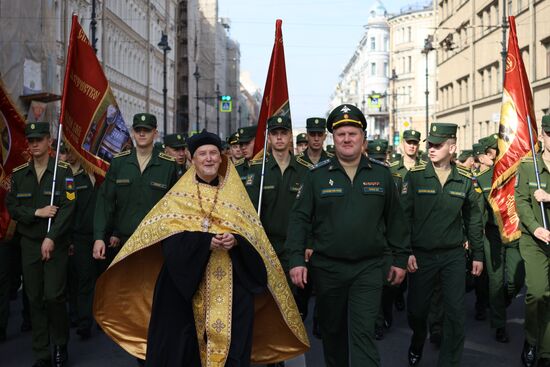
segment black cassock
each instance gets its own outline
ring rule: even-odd
[[[162,242],[162,249],[164,257],[164,263],[158,277],[155,289],[147,342],[146,367],[200,367],[201,365],[192,305],[192,299],[203,277],[211,253],[210,242],[214,234],[202,232],[184,232],[173,235]],[[266,291],[267,281],[267,274],[261,257],[247,240],[241,236],[235,235],[238,244],[229,251],[233,266],[233,295],[231,341],[228,358],[225,366],[250,366],[250,356],[252,344],[252,335],[254,316],[254,295]]]

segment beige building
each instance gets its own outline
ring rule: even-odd
[[[435,35],[437,52],[437,110],[435,116],[437,121],[452,122],[459,124],[458,138],[460,150],[471,149],[472,144],[482,137],[498,131],[502,93],[502,44],[503,40],[502,25],[503,14],[516,16],[516,21],[519,46],[533,92],[535,113],[538,122],[550,107],[550,22],[550,0],[527,1],[517,0],[435,0],[437,8],[437,30]],[[508,34],[505,43],[507,47]]]
[[[400,136],[404,130],[413,129],[421,132],[425,137],[426,125],[426,63],[428,74],[428,112],[431,117],[435,112],[435,87],[436,57],[435,52],[429,52],[426,59],[426,53],[422,53],[424,46],[424,40],[433,33],[435,22],[434,13],[430,4],[426,5],[414,6],[403,8],[401,13],[388,19],[390,27],[390,69],[391,67],[389,88],[390,104],[390,116],[391,136]]]

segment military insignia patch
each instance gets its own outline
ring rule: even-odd
[[[66,183],[66,190],[71,191],[75,190],[74,189],[74,179],[72,178],[67,178],[65,179]]]
[[[328,182],[330,186],[333,186],[334,182],[332,179],[329,179],[329,182]]]
[[[404,182],[402,187],[401,192],[402,195],[406,195],[408,192],[408,182],[406,182],[408,181]]]
[[[246,176],[246,180],[245,185],[247,186],[251,186],[253,184],[255,175],[254,174],[250,174]]]
[[[75,192],[68,192],[67,190],[66,195],[67,199],[70,201],[74,200],[76,197],[76,196]]]

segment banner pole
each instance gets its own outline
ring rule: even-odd
[[[533,161],[537,186],[537,189],[541,189],[540,174],[539,176],[538,165],[536,158],[536,152],[534,143],[533,138],[533,134],[532,130],[531,119],[529,115],[527,115],[528,127],[531,148]],[[540,206],[543,224],[544,229],[548,230],[546,217],[544,207],[544,202],[539,203]]]
[[[268,131],[267,124],[266,122],[265,135],[264,142],[263,155],[262,166],[260,184],[260,188],[258,204],[258,215],[260,218],[261,212],[261,207],[263,196],[263,190],[265,171],[266,159],[267,149],[267,145]]]

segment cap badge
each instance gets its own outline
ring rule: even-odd
[[[378,151],[382,150],[381,149],[380,146],[377,146],[376,149]]]
[[[182,138],[180,134],[178,134],[177,137],[178,140],[181,140]]]
[[[239,131],[241,134],[245,132],[243,131],[245,130],[241,129]]]
[[[282,123],[283,121],[281,117],[280,116],[277,120],[278,123]]]
[[[329,182],[328,182],[330,186],[333,186],[334,182],[332,179],[329,179]]]
[[[349,117],[350,116],[346,113],[345,115],[344,113],[344,119],[348,119]]]
[[[411,134],[411,135],[415,136],[413,135],[416,135],[416,131],[412,131]]]
[[[434,133],[437,129],[437,127],[435,126],[434,127],[433,125],[432,130]]]
[[[35,124],[33,124],[35,123],[31,124],[31,126],[30,126],[33,131],[35,128]]]
[[[141,116],[141,121],[145,121],[146,120],[146,116],[144,115]]]
[[[317,120],[316,118],[314,122],[316,123],[314,124],[316,124],[320,123],[319,122],[318,118]]]
[[[351,110],[347,105],[343,105],[345,106],[339,111],[346,113],[350,112]]]

